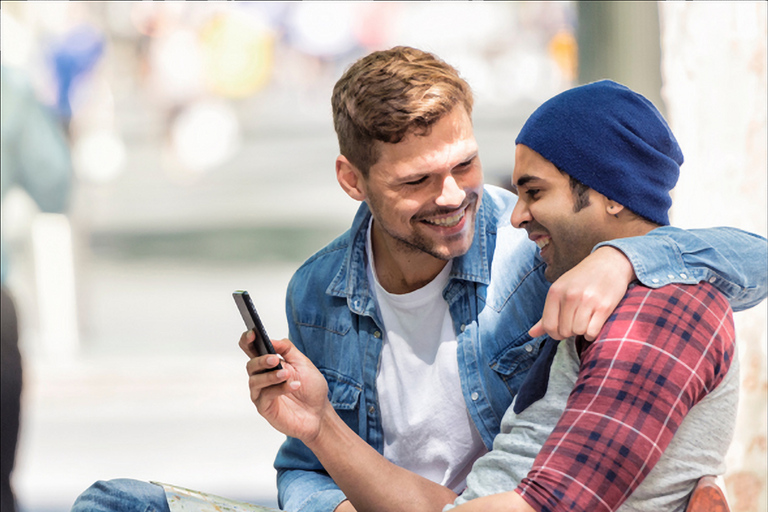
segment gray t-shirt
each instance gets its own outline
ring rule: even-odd
[[[725,469],[724,459],[733,436],[738,401],[739,379],[738,357],[735,356],[727,374],[719,385],[689,411],[657,464],[618,510],[624,512],[684,511],[689,496],[699,478],[706,475],[721,475]],[[502,420],[500,433],[494,440],[493,450],[478,460],[467,478],[467,489],[454,503],[458,505],[475,498],[514,490],[530,470],[536,457],[560,418],[578,376],[580,360],[573,340],[565,340],[559,344],[551,369],[547,391],[544,397],[528,407],[518,415],[511,405]]]

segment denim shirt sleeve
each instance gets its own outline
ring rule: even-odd
[[[647,287],[656,288],[672,283],[695,284],[706,280],[717,288],[729,301],[734,312],[753,307],[765,299],[768,288],[768,244],[763,237],[737,229],[724,227],[685,230],[668,226],[655,229],[644,236],[618,239],[598,244],[595,248],[606,245],[620,249],[631,262],[638,280]]]
[[[292,469],[292,470],[278,470],[277,482],[279,491],[279,504],[282,510],[293,512],[332,512],[346,497],[329,476],[323,472]]]
[[[277,472],[278,504],[281,510],[288,512],[333,512],[346,497],[332,479],[324,470],[315,455],[298,439],[287,437],[277,454],[274,464]],[[300,351],[306,354],[305,341],[295,320],[294,309],[301,306],[301,301],[297,302],[297,288],[304,286],[302,276],[294,275],[289,284],[286,299],[286,315],[288,322],[289,338]]]

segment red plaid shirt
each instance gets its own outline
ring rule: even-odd
[[[656,464],[689,410],[719,384],[727,372],[735,352],[733,321],[729,303],[710,284],[670,285],[658,289],[636,286],[630,289],[594,342],[582,350],[579,375],[564,412],[536,459],[532,468],[516,491],[537,511],[573,510],[596,512],[616,510],[637,487]]]

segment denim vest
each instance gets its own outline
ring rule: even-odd
[[[535,244],[529,241],[525,230],[513,228],[509,222],[516,196],[498,187],[486,186],[476,219],[474,241],[468,253],[454,259],[449,282],[442,294],[449,306],[458,343],[457,354],[462,391],[470,415],[486,446],[490,450],[503,416],[538,353],[541,339],[532,339],[526,332],[539,320],[549,286],[544,277],[544,266]],[[290,340],[315,363],[328,382],[330,401],[342,419],[379,453],[383,453],[383,433],[377,398],[376,379],[382,345],[383,326],[367,280],[365,242],[371,211],[362,203],[350,229],[306,261],[294,274],[288,288],[286,306]],[[653,288],[672,282],[694,283],[707,279],[727,295],[736,311],[740,304],[751,305],[766,296],[765,270],[750,276],[748,261],[768,255],[765,239],[736,230],[699,230],[699,234],[667,227],[652,231],[659,235],[624,239],[609,242],[630,257],[640,281]],[[276,458],[280,507],[286,510],[331,511],[345,498],[309,449],[297,439],[287,438]],[[741,244],[736,263],[722,261],[722,250]],[[692,269],[685,264],[689,261],[703,267]]]

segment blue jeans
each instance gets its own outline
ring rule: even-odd
[[[164,489],[157,485],[141,481],[129,479],[117,479],[106,481],[97,481],[77,498],[71,510],[73,512],[170,512]]]

